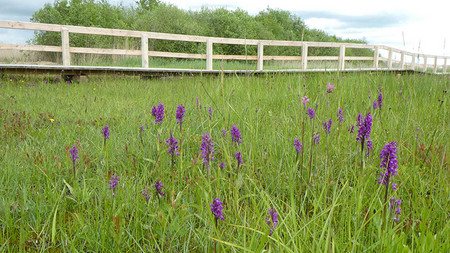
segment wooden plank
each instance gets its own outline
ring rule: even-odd
[[[71,33],[85,34],[100,35],[124,37],[130,37],[141,38],[143,32],[139,31],[135,31],[118,29],[116,29],[103,28],[91,27],[69,26],[67,26],[67,27]],[[147,33],[148,37],[151,38],[150,34]]]
[[[416,59],[417,55],[415,54],[413,54],[411,60],[411,69],[413,69],[414,71],[416,64]]]
[[[449,58],[445,57],[444,59],[443,68],[443,72],[445,75],[447,68],[447,59]]]
[[[374,57],[373,67],[376,69],[378,69],[379,63],[379,51],[380,47],[379,46],[375,46],[374,52],[374,56],[373,59]]]
[[[255,61],[257,60],[257,56],[255,55],[213,55],[213,59],[218,60],[255,60]],[[264,58],[265,60],[267,59],[265,58]],[[266,55],[265,57],[267,57]]]
[[[58,46],[54,46],[36,45],[25,45],[7,44],[0,44],[0,49],[5,50],[15,50],[32,51],[51,52],[62,52],[62,47]]]
[[[67,74],[73,74],[77,75],[86,74],[101,74],[99,75],[110,74],[115,76],[122,75],[141,75],[139,76],[155,74],[158,76],[165,75],[178,75],[183,73],[191,75],[192,74],[212,74],[216,75],[225,74],[229,74],[233,75],[238,74],[242,74],[249,75],[247,74],[282,73],[303,73],[324,72],[329,73],[337,70],[334,69],[314,69],[304,70],[294,69],[272,70],[255,71],[253,70],[215,70],[209,71],[197,69],[179,69],[157,68],[123,67],[108,67],[86,66],[69,66],[65,67],[60,65],[22,65],[0,64],[0,70],[4,73],[42,74],[50,74],[60,75],[62,70]],[[347,69],[343,72],[371,72],[376,70],[372,68],[366,69],[361,69]],[[393,69],[390,71],[410,72],[409,70]],[[381,69],[381,71],[389,71],[388,69]]]
[[[376,47],[373,45],[362,44],[348,43],[339,43],[345,45],[346,48],[350,48],[363,49],[372,49],[372,50]]]
[[[63,66],[68,66],[72,65],[70,64],[71,58],[70,60],[69,41],[69,32],[67,28],[63,27],[61,29],[61,36],[62,54],[62,58]]]
[[[345,69],[345,46],[343,45],[341,45],[340,48],[339,56],[338,69],[341,70],[341,71]]]
[[[405,54],[402,50],[401,54],[400,67],[402,69],[403,69],[405,65],[405,60],[404,62]]]
[[[100,28],[92,27],[87,27],[67,26],[71,33],[87,34],[100,35],[110,36],[129,37],[134,37],[139,38],[143,35],[141,34],[145,34],[151,39],[167,40],[176,41],[199,42],[206,42],[209,37],[187,35],[177,34],[170,34],[153,32],[137,31],[126,30],[116,29]]]
[[[124,55],[137,56],[141,56],[142,53],[141,50],[137,50],[117,49],[113,49],[93,48],[86,48],[74,47],[70,47],[70,52],[73,53],[95,54],[108,55]],[[150,51],[149,54],[150,56]]]
[[[302,60],[301,65],[303,70],[306,70],[307,69],[308,53],[308,49],[309,43],[303,43],[302,50]]]
[[[424,61],[423,66],[423,72],[426,72],[427,70],[427,62],[428,56],[426,55],[423,56]]]
[[[146,34],[142,34],[141,41],[141,62],[142,68],[147,68],[149,67],[148,54],[148,35]]]
[[[124,55],[137,56],[141,56],[142,54],[141,50],[116,49],[111,49],[91,48],[87,48],[71,47],[70,50],[71,53],[97,54],[106,55]],[[171,58],[195,59],[206,59],[206,54],[198,54],[178,53],[166,52],[152,51],[148,51],[148,56],[152,57]],[[220,55],[218,55],[213,57],[219,59]]]
[[[354,56],[346,56],[345,59],[345,61],[372,61],[374,60],[374,57],[370,57]]]
[[[391,69],[392,68],[393,52],[392,48],[389,48],[388,53],[388,69]]]
[[[335,61],[339,60],[339,57],[337,56],[308,56],[308,61]]]
[[[208,40],[206,44],[206,70],[212,70],[213,68],[213,42],[210,40]]]
[[[264,54],[263,56],[264,45],[260,42],[259,41],[257,48],[257,70],[263,70],[263,66]]]
[[[266,60],[284,61],[301,61],[302,59],[302,57],[300,56],[264,56],[263,59]],[[308,59],[309,61],[309,58]]]
[[[47,31],[56,32],[60,32],[62,27],[62,25],[58,25],[41,23],[21,22],[15,21],[8,21],[0,20],[0,28],[16,29],[29,30]]]
[[[208,39],[211,39],[213,43],[218,44],[226,44],[245,45],[252,45],[257,46],[259,40],[238,39],[232,38],[224,38],[212,37],[208,37]]]
[[[165,52],[153,51],[149,51],[149,56],[153,57],[172,58],[192,59],[206,59],[206,55],[204,54],[197,54],[181,53]]]
[[[265,45],[263,46],[280,46],[297,47],[301,47],[303,43],[304,42],[298,41],[285,41],[267,40],[262,40],[264,41],[260,41]]]
[[[438,58],[436,55],[434,58],[434,64],[433,73],[437,73],[437,71],[438,63],[437,65]]]

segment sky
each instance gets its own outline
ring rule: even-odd
[[[238,8],[244,10],[253,15],[268,8],[286,10],[300,17],[309,28],[319,29],[342,38],[364,39],[370,44],[381,44],[418,53],[450,56],[450,15],[447,0],[430,0],[426,1],[404,0],[380,0],[372,1],[350,0],[314,0],[310,1],[290,0],[207,0],[162,0],[163,2],[172,4],[182,9],[189,10],[197,10],[203,7],[216,8],[224,7],[233,10]],[[29,21],[33,13],[43,7],[45,3],[53,3],[53,0],[0,0],[0,20],[23,21]],[[27,31],[4,29],[0,29],[0,43],[10,43],[25,44],[33,35],[33,31]],[[134,4],[135,0],[110,0],[110,4],[121,4],[125,6]]]

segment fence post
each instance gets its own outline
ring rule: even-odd
[[[404,51],[401,51],[401,55],[400,66],[401,69],[404,69],[405,64],[404,57],[405,59],[405,55]]]
[[[213,44],[211,40],[212,39],[208,39],[206,43],[206,70],[211,71],[209,70],[213,70]]]
[[[415,70],[415,68],[416,54],[414,53],[412,54],[411,63],[411,69],[414,70]]]
[[[263,54],[264,46],[262,42],[260,40],[257,45],[257,70],[259,71],[263,70]]]
[[[444,75],[446,73],[447,65],[447,57],[444,57],[443,71]]]
[[[375,46],[374,54],[374,58],[373,67],[376,69],[378,69],[379,61],[379,46],[377,46],[379,45]]]
[[[422,57],[424,58],[423,71],[424,72],[428,71],[427,70],[427,56],[425,55]]]
[[[341,45],[340,48],[339,56],[338,69],[341,71],[345,69],[345,46],[343,45]]]
[[[147,68],[149,67],[148,54],[148,34],[143,33],[141,36],[141,48],[142,64],[142,68]]]
[[[437,73],[437,68],[438,64],[437,66],[438,56],[435,56],[434,65],[433,73]]]
[[[302,69],[305,70],[307,69],[307,60],[308,50],[308,46],[306,42],[303,42],[302,45],[302,60],[301,65],[302,63]]]
[[[393,55],[392,48],[389,48],[388,55],[388,69],[391,69],[392,67],[392,59]]]
[[[70,57],[69,44],[69,32],[67,28],[66,27],[62,27],[61,30],[62,48],[62,58],[63,66],[70,66],[70,61],[71,61]]]

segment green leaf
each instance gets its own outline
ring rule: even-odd
[[[52,232],[51,239],[53,244],[55,244],[56,230],[56,220],[58,208],[58,206],[57,204],[55,211],[52,224]]]

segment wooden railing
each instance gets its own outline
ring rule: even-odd
[[[379,69],[380,62],[384,62],[388,69],[392,69],[395,63],[399,69],[418,69],[425,72],[431,66],[435,74],[440,68],[442,73],[446,73],[449,56],[418,54],[382,45],[372,45],[349,43],[337,43],[302,41],[288,41],[243,39],[197,36],[126,30],[51,24],[25,22],[7,21],[0,20],[0,28],[55,32],[61,32],[61,46],[32,45],[0,44],[0,49],[48,52],[61,52],[63,66],[71,66],[71,53],[79,53],[109,55],[126,55],[142,57],[142,68],[149,68],[148,57],[162,57],[192,59],[206,59],[206,70],[213,70],[213,59],[230,60],[256,60],[256,70],[263,70],[264,60],[270,60],[301,61],[300,69],[307,70],[309,61],[337,61],[337,70],[344,70],[346,61],[371,61],[373,69]],[[115,49],[71,47],[69,33],[98,35],[141,38],[141,50]],[[148,51],[148,42],[152,39],[206,43],[206,54],[196,54],[152,51]],[[257,46],[257,55],[213,55],[213,44],[225,44]],[[264,56],[264,46],[301,47],[301,56]],[[313,47],[332,48],[339,48],[339,56],[308,56],[308,49]],[[345,52],[347,48],[368,49],[373,50],[373,56],[369,57],[353,56],[346,56]],[[433,64],[429,63],[429,59],[433,59]]]

